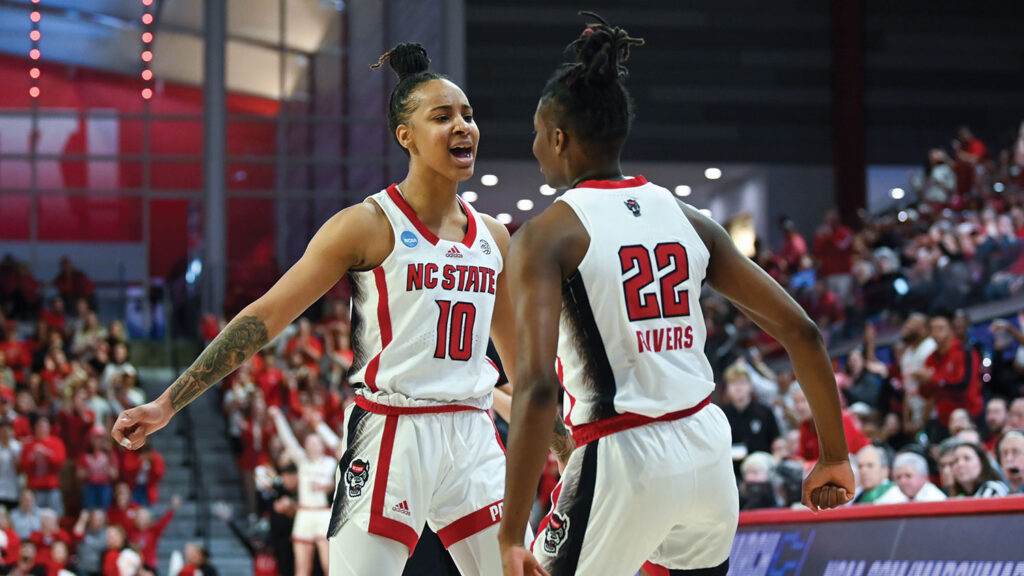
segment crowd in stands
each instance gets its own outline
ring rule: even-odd
[[[858,479],[857,504],[939,500],[954,497],[989,497],[1024,492],[1024,318],[1014,316],[975,326],[962,308],[977,302],[1006,299],[1024,292],[1024,125],[1018,142],[991,160],[983,144],[963,129],[952,152],[932,151],[911,200],[893,213],[845,225],[829,212],[810,243],[786,220],[783,243],[776,252],[762,248],[755,259],[802,304],[832,344],[856,341],[853,351],[834,362],[843,404],[843,423]],[[29,561],[53,570],[74,565],[81,574],[116,574],[117,562],[153,566],[157,539],[174,511],[155,521],[149,508],[161,501],[157,488],[165,464],[153,449],[129,453],[111,445],[106,431],[118,411],[144,402],[121,323],[102,326],[91,308],[92,283],[66,261],[54,284],[61,294],[43,307],[38,284],[25,267],[9,256],[0,263],[0,502],[0,557],[5,566]],[[218,512],[252,551],[257,575],[322,573],[322,537],[303,532],[313,516],[326,514],[341,442],[344,410],[354,397],[347,379],[352,362],[347,301],[329,300],[318,322],[301,319],[225,380],[219,394],[242,478],[246,512],[243,523],[222,508]],[[808,404],[791,371],[768,366],[780,351],[776,343],[713,293],[701,300],[709,335],[706,350],[720,384],[717,400],[732,423],[734,459],[743,509],[783,507],[799,504],[801,477],[817,458],[817,440]],[[537,514],[545,513],[559,470],[552,458],[538,490]],[[193,547],[178,564],[207,565],[204,551]],[[215,337],[224,320],[206,319],[200,325],[205,340]]]
[[[166,468],[162,456],[149,445],[134,453],[113,445],[108,432],[116,415],[122,410],[145,402],[122,322],[116,320],[103,327],[93,307],[93,282],[65,258],[52,285],[57,293],[43,305],[43,290],[23,264],[8,255],[0,263],[0,572],[55,575],[143,576],[156,573],[158,542],[181,502],[177,497],[163,500],[157,488]],[[168,511],[155,519],[152,509],[159,504]],[[64,302],[74,303],[70,311]]]
[[[917,196],[890,214],[861,219],[854,228],[842,225],[834,212],[829,213],[810,244],[787,222],[779,251],[760,250],[757,261],[802,304],[834,348],[845,343],[851,352],[834,359],[849,450],[859,480],[855,504],[940,500],[955,497],[990,497],[1024,493],[1024,314],[1004,307],[1005,317],[972,319],[968,306],[993,301],[1013,302],[1024,290],[1024,123],[1015,142],[990,160],[984,144],[965,127],[959,131],[952,151],[931,150],[926,173],[913,184]],[[817,457],[816,439],[807,404],[792,373],[784,368],[773,371],[763,358],[781,353],[775,342],[713,294],[701,302],[709,330],[708,355],[726,387],[720,399],[732,426],[735,459],[743,509],[798,505],[800,478]]]

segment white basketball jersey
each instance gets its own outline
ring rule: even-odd
[[[713,372],[703,350],[707,333],[698,299],[709,260],[708,250],[670,192],[639,177],[619,181],[588,181],[557,198],[572,208],[591,237],[589,247],[577,271],[564,285],[558,352],[566,399],[566,420],[570,427],[600,421],[628,412],[654,418],[692,407],[708,397],[714,388]]]
[[[486,356],[497,281],[503,262],[499,249],[480,216],[466,202],[459,201],[468,218],[467,230],[463,241],[455,242],[438,238],[418,218],[396,185],[371,196],[389,220],[394,236],[394,249],[378,267],[368,271],[350,272],[352,291],[352,336],[354,359],[350,380],[360,394],[383,404],[405,403],[409,400],[430,403],[467,403],[483,408],[489,407],[490,393],[497,381],[498,371]]]

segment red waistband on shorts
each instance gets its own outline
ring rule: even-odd
[[[698,412],[710,403],[710,395],[696,405],[690,408],[670,413],[654,418],[632,413],[619,414],[613,417],[573,427],[572,436],[577,448],[583,446],[593,441],[611,434],[653,423],[678,420],[692,415]]]
[[[414,406],[408,407],[379,404],[360,395],[356,395],[355,402],[358,406],[371,413],[386,415],[405,415],[422,414],[445,413],[467,411],[480,411],[480,409],[475,407],[465,405],[451,404],[420,406]]]

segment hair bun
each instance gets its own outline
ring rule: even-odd
[[[398,77],[399,81],[405,78],[428,70],[431,61],[425,48],[420,43],[401,43],[382,55],[378,62],[370,68],[377,68],[383,65],[385,59]]]

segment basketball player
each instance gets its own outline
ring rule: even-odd
[[[346,413],[346,427],[329,532],[331,575],[399,575],[425,523],[430,523],[464,574],[495,574],[501,570],[496,534],[501,516],[505,457],[488,410],[498,372],[485,356],[489,333],[507,370],[514,371],[515,336],[502,263],[510,237],[502,224],[476,212],[456,195],[457,185],[473,176],[479,133],[469,101],[457,85],[429,69],[426,51],[418,44],[401,44],[383,56],[400,78],[389,100],[389,124],[396,141],[411,159],[406,179],[335,215],[315,235],[302,258],[266,294],[242,311],[173,385],[155,402],[124,412],[115,423],[113,438],[133,449],[143,445],[146,436],[166,425],[171,416],[257,351],[348,272],[353,290],[353,383],[357,388],[357,401]]]
[[[569,190],[516,234],[508,265],[518,331],[518,354],[508,456],[505,515],[500,534],[505,575],[570,574],[632,575],[648,560],[676,574],[725,575],[738,517],[738,496],[730,457],[731,433],[723,411],[708,402],[715,381],[703,349],[706,333],[698,298],[704,281],[735,304],[785,346],[815,414],[823,456],[804,482],[803,502],[814,510],[844,505],[854,492],[833,372],[817,327],[779,285],[739,252],[723,228],[641,176],[624,177],[618,160],[632,120],[631,101],[623,83],[630,48],[644,43],[603,21],[589,25],[571,46],[576,60],[559,68],[544,89],[534,119],[536,133],[533,150],[549,185]],[[559,388],[556,353],[564,380],[566,419],[576,444],[556,493],[553,511],[539,528],[531,556],[520,541],[546,454],[546,442]]]
[[[337,461],[325,453],[325,442],[318,434],[318,427],[306,437],[303,448],[296,438],[285,416],[279,407],[273,406],[267,409],[273,420],[278,435],[290,459],[297,467],[298,480],[297,509],[291,536],[295,560],[295,576],[308,576],[312,574],[314,549],[318,552],[322,570],[327,574],[329,553],[327,535],[331,513],[328,497],[334,492]]]

